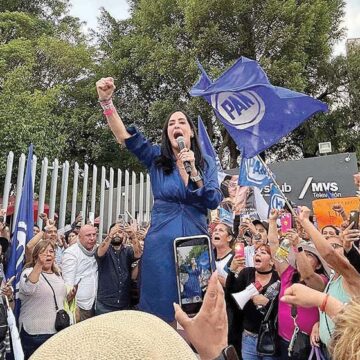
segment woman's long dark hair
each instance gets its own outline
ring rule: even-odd
[[[162,168],[165,174],[167,175],[171,174],[175,167],[175,160],[170,141],[168,137],[168,131],[167,133],[168,125],[169,121],[172,115],[176,112],[180,112],[184,114],[191,128],[194,135],[190,140],[191,141],[191,145],[190,149],[194,152],[195,158],[195,165],[197,169],[204,170],[204,159],[202,155],[200,147],[197,133],[196,128],[194,124],[188,115],[184,111],[176,110],[170,113],[163,127],[162,135],[161,148],[161,155],[158,156],[155,161],[156,166]]]

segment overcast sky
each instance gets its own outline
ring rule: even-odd
[[[81,20],[86,22],[89,28],[97,28],[97,18],[100,14],[100,8],[104,7],[111,15],[117,19],[123,19],[128,17],[128,5],[126,0],[71,0],[72,4],[71,14],[80,18]],[[347,37],[349,38],[360,37],[360,0],[347,0],[346,13],[344,25],[348,30]],[[345,40],[334,48],[336,54],[345,52]]]

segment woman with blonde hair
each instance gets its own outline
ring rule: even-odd
[[[28,359],[34,351],[53,335],[57,332],[55,328],[56,310],[54,294],[59,311],[63,309],[65,299],[70,302],[75,295],[76,291],[74,289],[67,295],[65,283],[55,263],[55,245],[49,240],[41,240],[35,246],[32,253],[31,259],[25,266],[21,276],[19,290],[19,297],[22,303],[21,307],[19,320],[20,328],[20,336],[26,360]]]

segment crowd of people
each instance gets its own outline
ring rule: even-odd
[[[286,206],[282,209],[271,209],[265,222],[246,211],[254,189],[238,186],[238,176],[228,176],[219,186],[216,165],[213,159],[201,153],[195,126],[183,111],[172,112],[164,123],[161,146],[154,145],[135,128],[126,129],[111,100],[115,87],[112,78],[103,78],[97,84],[99,100],[110,127],[119,143],[123,143],[149,170],[154,198],[150,226],[140,228],[135,221],[127,223],[120,219],[110,226],[107,234],[99,238],[96,227],[79,216],[66,234],[59,233],[55,220],[41,214],[45,225],[42,230],[35,224],[33,239],[27,239],[24,266],[20,279],[18,297],[21,301],[19,324],[21,343],[26,359],[37,354],[53,352],[53,358],[61,356],[51,347],[67,335],[70,343],[76,340],[76,331],[87,331],[89,324],[97,324],[101,338],[101,328],[120,311],[124,319],[133,317],[126,311],[134,309],[156,316],[175,329],[177,321],[185,331],[177,330],[199,355],[202,360],[225,359],[263,360],[280,359],[308,360],[321,355],[323,359],[360,359],[360,343],[357,322],[360,306],[356,301],[360,291],[360,254],[359,249],[360,231],[341,205],[337,204],[332,207],[344,221],[339,228],[332,223],[318,229],[310,210],[304,206]],[[209,234],[216,271],[208,281],[207,290],[200,312],[191,318],[182,310],[177,288],[176,269],[173,246],[175,238]],[[4,271],[11,236],[1,213],[0,230],[2,294],[9,307],[14,305],[14,292],[9,278],[5,280]],[[185,298],[201,298],[204,285],[197,282],[201,274],[195,255],[191,255],[187,266],[188,280],[182,283]],[[233,214],[232,221],[221,216],[219,211],[208,213],[219,208]],[[291,219],[292,226],[285,229],[281,224],[284,218]],[[354,176],[356,188],[360,188],[360,173]],[[4,333],[4,353],[9,348]]]

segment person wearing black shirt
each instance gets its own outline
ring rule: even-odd
[[[98,286],[95,310],[95,314],[99,315],[113,311],[130,309],[130,304],[131,296],[130,292],[131,288],[131,276],[132,264],[140,258],[142,251],[140,244],[135,236],[132,240],[132,246],[125,245],[127,238],[127,233],[121,228],[119,224],[115,224],[110,227],[110,232],[103,242],[97,249],[95,255],[98,265]]]
[[[268,287],[274,283],[279,279],[277,272],[273,268],[273,261],[271,257],[270,249],[268,245],[262,245],[256,249],[254,257],[254,267],[249,267],[245,268],[237,275],[234,273],[230,273],[226,282],[226,294],[231,294],[239,292],[245,289],[249,285],[258,281],[262,286],[260,294],[253,297],[245,306],[242,312],[242,326],[243,330],[242,337],[242,360],[267,359],[265,360],[276,359],[276,357],[264,357],[258,356],[256,349],[257,343],[257,338],[259,331],[261,322],[265,316],[264,311],[262,313],[257,307],[262,307],[266,312],[270,303],[269,299],[264,296]],[[277,301],[275,301],[275,306],[270,317],[275,318],[277,311]]]

